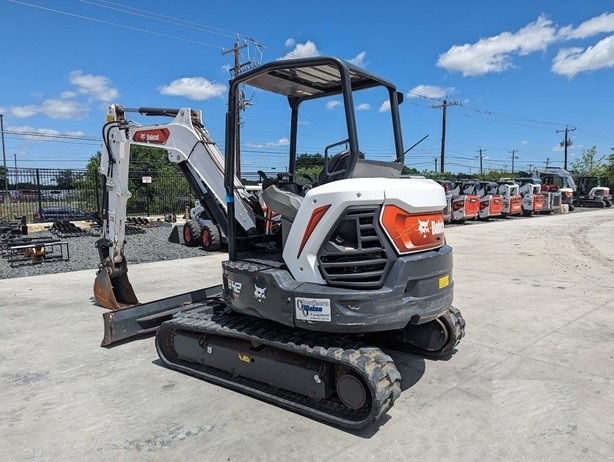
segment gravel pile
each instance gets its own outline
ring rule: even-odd
[[[13,268],[9,262],[5,250],[0,258],[0,279],[6,279],[58,273],[62,273],[90,269],[95,273],[99,260],[98,252],[95,246],[95,241],[100,238],[95,230],[91,230],[85,235],[69,237],[60,239],[68,243],[69,261],[64,261],[53,259],[39,263],[33,263],[31,259],[15,262]],[[144,228],[146,233],[127,235],[124,251],[129,266],[134,264],[196,257],[208,254],[199,248],[187,247],[181,244],[171,243],[168,239],[172,230],[170,223],[160,223],[159,226]],[[58,236],[48,231],[42,231],[19,237],[37,238],[52,237],[58,240]]]

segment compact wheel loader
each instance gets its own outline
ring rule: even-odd
[[[401,377],[391,357],[379,348],[387,345],[437,358],[450,355],[465,333],[465,321],[453,303],[452,248],[446,244],[442,211],[446,205],[445,191],[433,180],[399,178],[405,161],[399,109],[403,97],[390,82],[335,57],[317,57],[271,62],[241,74],[230,80],[224,157],[203,126],[202,113],[193,109],[127,108],[112,104],[105,127],[101,171],[106,177],[104,232],[97,244],[101,262],[94,286],[96,301],[106,308],[104,347],[156,331],[156,349],[165,366],[345,429],[367,429],[392,407],[400,392]],[[141,305],[128,279],[124,237],[130,146],[134,144],[163,148],[186,176],[212,223],[228,240],[228,258],[221,266],[223,284]],[[270,178],[263,174],[262,200],[275,217],[276,223],[235,175],[245,135],[239,136],[239,130],[255,130],[239,114],[245,107],[241,96],[249,86],[269,119],[287,128],[287,176]],[[298,154],[321,142],[324,166],[318,177],[308,184],[295,178]],[[375,125],[359,125],[358,102],[377,96],[387,109]],[[328,109],[335,109],[336,124],[327,125],[315,136],[305,127]],[[148,125],[130,123],[127,113],[173,118],[171,122]],[[290,126],[275,111],[285,108],[290,117]]]

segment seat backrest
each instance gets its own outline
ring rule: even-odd
[[[350,150],[343,150],[329,159],[328,165],[323,168],[318,177],[318,184],[323,184],[340,179],[346,171],[348,167],[350,156]]]
[[[334,155],[328,162],[328,173],[324,167],[318,178],[318,184],[323,184],[344,178],[400,178],[403,166],[397,162],[385,162],[365,159],[364,153],[360,153],[353,171],[347,172],[350,158],[350,150],[344,150]]]

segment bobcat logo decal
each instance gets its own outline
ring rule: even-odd
[[[258,302],[263,302],[266,298],[266,294],[265,294],[267,287],[261,288],[255,285],[254,286],[255,290],[254,291],[254,295],[256,298]]]
[[[419,219],[418,220],[418,224],[419,224],[418,228],[418,232],[425,238],[429,232],[429,224],[430,220],[423,221]]]

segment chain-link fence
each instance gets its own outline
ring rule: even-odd
[[[0,219],[5,218],[10,219],[25,216],[27,222],[36,222],[47,221],[58,212],[67,218],[91,218],[101,213],[104,187],[104,177],[97,172],[79,169],[7,168],[7,175],[0,174]],[[144,217],[174,215],[183,216],[187,208],[193,207],[196,198],[185,178],[177,168],[170,168],[163,171],[150,170],[129,172],[129,189],[132,194],[127,204],[127,212],[129,216],[140,216]],[[242,175],[246,184],[254,184],[258,182],[258,173],[247,172]]]

